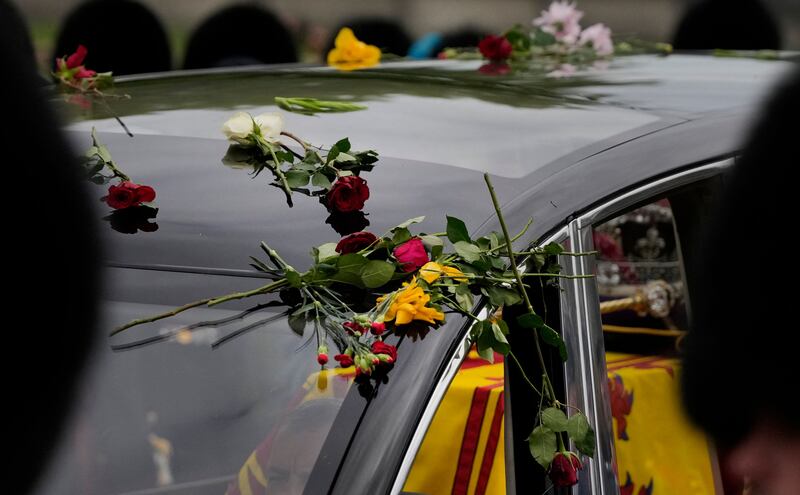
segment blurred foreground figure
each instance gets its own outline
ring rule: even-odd
[[[782,85],[765,110],[730,178],[716,220],[711,226],[700,264],[693,272],[703,274],[693,298],[694,326],[687,339],[683,380],[684,399],[690,416],[715,440],[720,450],[724,478],[754,487],[754,494],[775,495],[800,494],[800,415],[794,402],[800,388],[800,339],[793,310],[798,304],[796,283],[800,271],[791,247],[791,235],[796,228],[798,186],[786,175],[798,165],[797,119],[800,114],[800,72],[795,71],[793,77]]]
[[[3,361],[5,430],[4,441],[11,453],[7,459],[3,493],[28,494],[48,463],[75,395],[76,383],[92,345],[97,292],[97,261],[99,256],[94,227],[96,218],[79,172],[79,166],[60,131],[57,117],[47,104],[35,73],[25,54],[15,48],[14,27],[7,24],[12,18],[0,15],[0,66],[13,69],[13,76],[0,79],[0,105],[8,117],[0,133],[0,164],[7,190],[26,190],[24,201],[9,201],[5,230],[12,248],[3,277],[7,298],[3,347],[7,355]]]
[[[15,6],[7,0],[0,0],[0,21],[5,32],[4,37],[4,44],[1,48],[7,51],[16,53],[21,63],[24,63],[24,70],[31,72],[36,72],[36,63],[35,54],[26,22]]]
[[[89,50],[84,65],[98,72],[113,71],[115,76],[140,73],[167,71],[171,69],[171,54],[166,32],[157,17],[145,6],[132,0],[90,0],[72,11],[65,21],[61,28],[51,60],[75,52],[78,45],[83,45]]]
[[[192,69],[262,64],[292,63],[297,61],[297,52],[291,33],[275,15],[256,5],[237,5],[222,9],[207,19],[194,31],[189,40],[184,63],[184,69]]]
[[[780,49],[781,39],[778,24],[760,0],[701,0],[692,5],[684,15],[676,31],[673,42],[675,48],[681,50],[697,50],[726,49],[743,50]]]

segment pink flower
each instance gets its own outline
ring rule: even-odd
[[[566,1],[553,1],[547,10],[542,11],[541,16],[533,20],[533,25],[540,27],[542,30],[553,35],[557,41],[568,44],[572,44],[576,43],[581,32],[579,22],[583,15],[583,12],[576,9],[574,3],[569,3]]]
[[[412,272],[417,270],[429,261],[428,255],[420,238],[415,237],[398,246],[394,249],[393,254],[400,264],[403,271],[408,272]]]
[[[611,30],[602,23],[597,23],[587,28],[580,33],[579,41],[578,42],[580,46],[588,45],[592,47],[598,55],[603,56],[612,54],[615,51],[611,37]]]
[[[84,61],[88,51],[85,46],[79,45],[75,53],[68,56],[66,60],[66,68],[71,69],[78,67],[82,65]]]

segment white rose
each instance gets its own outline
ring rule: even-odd
[[[241,144],[249,144],[248,137],[253,131],[254,125],[252,116],[245,112],[237,112],[223,124],[222,131],[229,140]]]
[[[264,113],[253,118],[260,129],[262,137],[268,142],[275,143],[279,141],[281,133],[284,127],[284,120],[281,114],[277,113]]]

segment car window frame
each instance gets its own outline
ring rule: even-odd
[[[614,469],[615,464],[610,399],[606,383],[605,348],[596,283],[591,279],[566,279],[562,282],[561,331],[570,356],[576,356],[564,365],[567,387],[567,402],[579,408],[585,413],[596,433],[597,442],[596,455],[585,463],[583,473],[578,482],[570,491],[573,495],[588,493],[603,495],[618,494],[619,489]],[[567,239],[573,252],[588,252],[594,250],[593,233],[594,227],[630,208],[667,195],[674,190],[722,175],[733,164],[734,159],[728,158],[698,165],[652,181],[607,200],[569,222],[567,226]],[[595,261],[593,257],[576,257],[560,256],[564,274],[582,276],[595,274]]]

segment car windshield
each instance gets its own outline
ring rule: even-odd
[[[283,306],[253,308],[254,302],[234,309],[202,308],[124,332],[101,344],[86,380],[81,400],[55,464],[39,493],[58,494],[135,494],[154,493],[233,494],[261,493],[268,483],[270,493],[301,493],[354,376],[353,368],[321,370],[314,358],[318,346],[296,322],[288,323]],[[216,279],[241,286],[252,280],[206,275],[115,269],[110,278],[129,288],[150,279],[152,292],[185,292],[187,287],[220,285]],[[103,328],[171,309],[171,299],[158,304],[111,301],[105,303]],[[109,291],[110,298],[139,299],[120,292]]]

